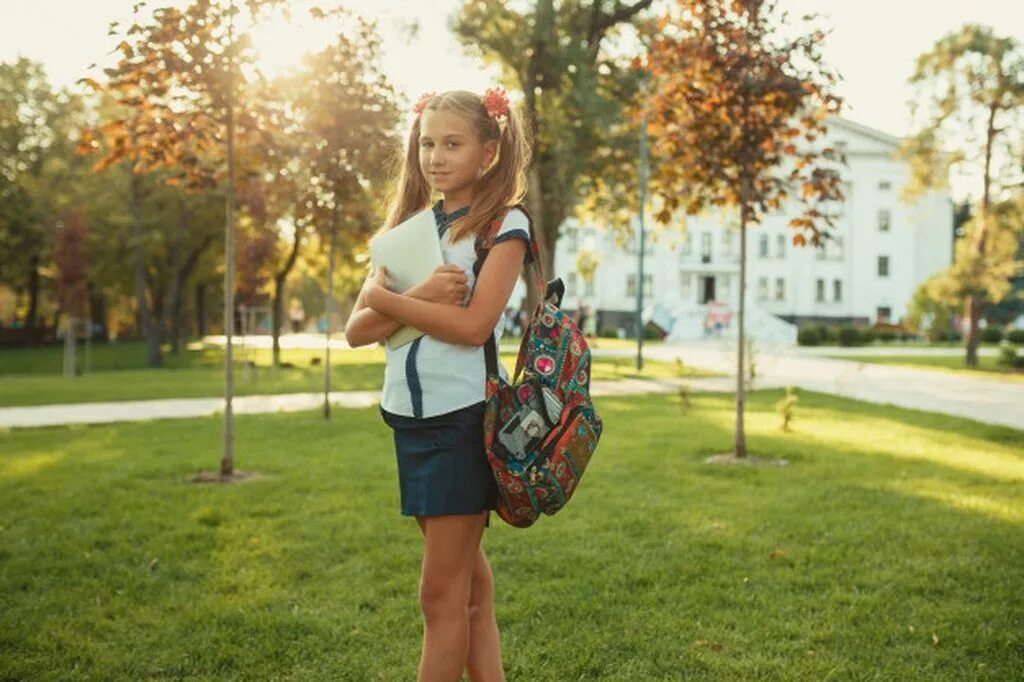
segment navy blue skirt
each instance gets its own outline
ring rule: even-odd
[[[485,402],[481,402],[446,413],[425,418],[417,418],[397,415],[380,408],[382,418],[393,431],[399,479],[401,514],[407,516],[423,516],[461,514],[475,514],[496,508],[497,485],[486,456],[483,434],[483,419]]]

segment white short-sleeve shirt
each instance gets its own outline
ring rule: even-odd
[[[386,412],[407,417],[424,418],[447,413],[483,401],[485,397],[486,368],[483,346],[452,344],[424,334],[417,339],[396,349],[386,348],[385,377],[381,395],[381,408]],[[450,242],[449,224],[467,212],[466,208],[444,215],[440,200],[433,208],[440,236],[444,263],[459,265],[467,275],[469,291],[463,305],[468,305],[476,280],[473,268],[476,258],[473,234],[455,243]],[[511,239],[522,239],[529,245],[529,226],[527,216],[520,209],[512,209],[507,214],[495,238],[495,244]],[[500,315],[494,334],[496,347],[500,342],[505,324],[504,315]],[[499,374],[507,380],[509,374],[498,358]],[[528,249],[524,262],[532,260]]]

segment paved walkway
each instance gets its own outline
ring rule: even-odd
[[[36,427],[69,424],[90,424],[174,418],[187,418],[213,415],[224,411],[224,401],[221,397],[108,402],[0,408],[0,427]],[[297,393],[292,394],[240,396],[233,399],[234,414],[249,414],[300,411],[318,409],[323,405],[323,393]],[[595,396],[632,395],[648,393],[674,393],[684,382],[679,379],[661,379],[655,380],[623,379],[616,381],[594,381],[591,392]],[[338,407],[363,408],[378,405],[380,390],[331,392],[330,397],[331,404]],[[731,391],[731,381],[722,377],[686,381],[694,391]]]
[[[928,370],[821,357],[822,348],[763,347],[755,352],[758,377],[754,388],[773,388],[787,385],[873,402],[943,413],[1024,430],[1024,382],[1003,381]],[[176,399],[0,408],[0,427],[26,427],[209,416],[223,411],[223,398]],[[725,340],[690,344],[657,344],[645,346],[645,358],[671,361],[679,356],[687,365],[730,375],[734,369],[734,343]],[[736,380],[726,375],[720,378],[595,381],[591,389],[595,396],[673,393],[685,382],[694,391],[733,391]],[[321,392],[235,397],[233,404],[235,414],[247,414],[318,409],[323,404]],[[377,404],[380,391],[331,392],[331,404],[340,407],[367,407]],[[635,349],[596,349],[594,355],[634,357]],[[892,348],[855,349],[864,354],[892,354]],[[956,353],[961,349],[912,349]]]
[[[1024,430],[1024,382],[974,377],[932,370],[821,357],[795,348],[768,347],[755,351],[755,366],[758,377],[755,388],[789,385],[880,404],[888,404],[964,417],[988,423],[1005,425]],[[645,356],[670,361],[679,356],[687,365],[725,373],[734,373],[734,343],[723,341],[697,344],[673,345],[655,345],[645,348]],[[618,349],[606,353],[619,354]]]

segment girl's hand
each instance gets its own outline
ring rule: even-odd
[[[439,303],[461,305],[468,291],[468,279],[462,268],[456,265],[446,264],[437,267],[429,277],[413,287],[406,294],[422,300]]]

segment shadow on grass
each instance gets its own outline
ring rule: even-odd
[[[762,392],[750,398],[750,451],[791,460],[787,468],[720,467],[704,464],[705,455],[726,450],[731,443],[731,396],[696,396],[684,415],[675,396],[598,399],[606,431],[581,488],[565,511],[523,531],[497,524],[484,537],[495,576],[507,678],[532,680],[749,679],[764,678],[1009,679],[1020,666],[1021,595],[1014,583],[1024,556],[1018,523],[922,494],[925,484],[979,497],[997,495],[1012,509],[1023,502],[1015,480],[927,454],[932,444],[950,445],[967,460],[980,451],[1000,468],[1021,461],[1017,438],[967,422],[947,423],[842,399],[802,393],[793,434],[781,434],[773,407],[781,392]],[[236,465],[263,477],[241,486],[206,487],[185,482],[194,471],[215,467],[220,458],[220,421],[207,419],[0,433],[1,463],[54,456],[49,463],[11,477],[0,475],[0,557],[2,677],[84,675],[120,678],[144,676],[402,680],[414,675],[422,628],[416,598],[422,543],[415,521],[399,516],[395,461],[390,436],[375,409],[337,411],[331,423],[312,413],[237,417]]]

